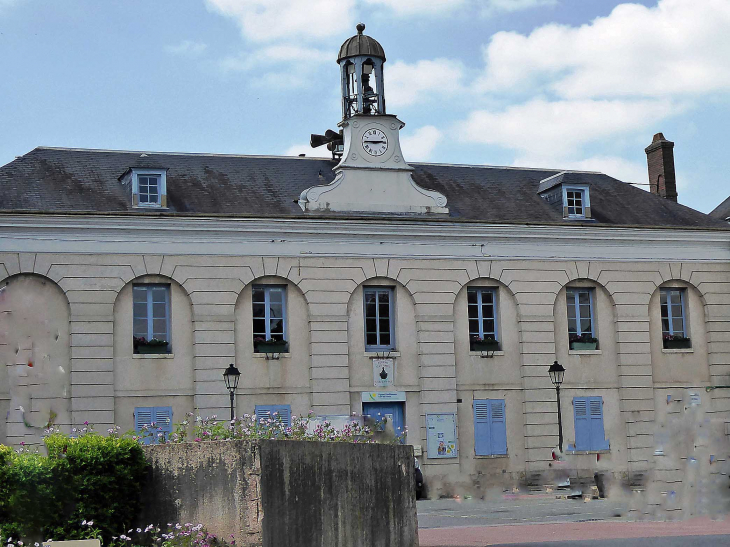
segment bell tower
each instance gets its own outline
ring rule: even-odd
[[[314,186],[301,193],[298,202],[303,211],[430,214],[437,213],[448,213],[446,197],[441,193],[418,186],[411,176],[414,169],[405,162],[399,142],[399,131],[406,125],[394,115],[386,113],[383,66],[386,60],[383,48],[376,40],[364,34],[365,24],[359,23],[356,35],[346,40],[341,46],[337,60],[339,66],[343,117],[339,123],[340,133],[330,130],[324,135],[312,135],[310,142],[313,148],[327,143],[333,155],[342,153],[340,161],[333,169],[336,175],[334,181],[328,185]]]
[[[361,22],[357,27],[358,34],[345,41],[341,47],[337,61],[340,66],[342,93],[343,120],[358,114],[368,114],[373,115],[386,114],[383,81],[383,65],[386,60],[383,48],[377,41],[363,33],[365,25]]]

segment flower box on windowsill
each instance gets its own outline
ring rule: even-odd
[[[495,340],[470,340],[470,347],[471,351],[486,351],[495,352],[500,350],[500,346],[499,341]]]
[[[585,350],[597,350],[597,342],[586,342],[580,341],[582,342],[570,342],[570,349],[573,350],[578,351]]]
[[[691,348],[691,340],[688,338],[663,338],[663,345],[664,349],[687,349]]]
[[[288,352],[288,342],[275,340],[268,341],[262,341],[254,343],[254,353],[266,353],[268,354],[277,353],[279,354]]]
[[[169,353],[169,344],[167,341],[154,338],[148,340],[143,337],[135,337],[133,340],[134,353],[139,354],[165,354]]]

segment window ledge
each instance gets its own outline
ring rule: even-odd
[[[608,454],[611,452],[609,448],[604,450],[566,450],[566,454],[577,455],[601,454]]]
[[[569,355],[600,355],[602,354],[602,350],[598,349],[594,350],[569,350]]]
[[[365,351],[364,356],[370,358],[380,358],[382,354],[386,354],[386,356],[381,358],[387,358],[401,357],[401,352],[393,350],[390,351],[386,350],[381,351]]]
[[[258,359],[266,359],[267,355],[271,355],[275,354],[279,356],[281,358],[287,358],[291,357],[292,354],[289,352],[285,352],[283,353],[254,353],[253,352],[252,357]]]
[[[172,359],[175,357],[174,353],[170,353],[166,354],[133,354],[133,359]]]
[[[472,356],[482,357],[482,352],[480,351],[471,351],[470,349],[469,355]],[[493,352],[493,356],[504,356],[505,352],[503,350],[499,350]],[[491,351],[486,351],[483,353],[492,353]]]
[[[509,458],[509,454],[498,454],[496,455],[476,455],[475,454],[474,459],[494,459]]]
[[[694,352],[693,348],[676,348],[670,349],[662,348],[662,353],[674,354],[679,353],[692,353]]]

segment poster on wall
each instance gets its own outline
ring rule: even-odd
[[[393,379],[394,359],[373,359],[373,369],[374,387],[385,387],[393,385]]]
[[[427,434],[427,456],[429,459],[434,458],[454,458],[458,456],[455,416],[454,412],[444,414],[426,414]]]

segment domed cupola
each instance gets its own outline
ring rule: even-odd
[[[363,34],[366,25],[361,23],[356,26],[358,34],[345,41],[341,46],[337,61],[341,69],[343,119],[347,119],[356,114],[366,114],[377,115],[386,113],[383,86],[383,64],[386,60],[383,48],[376,40],[369,36]]]

